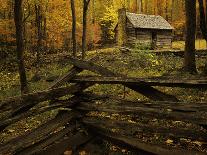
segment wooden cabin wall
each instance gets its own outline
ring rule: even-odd
[[[127,18],[126,27],[127,40],[127,44],[130,45],[134,45],[135,41],[136,41],[136,37],[135,30],[133,26]]]
[[[126,27],[127,41],[128,45],[132,45],[133,46],[137,44],[140,45],[146,46],[150,46],[151,44],[151,32],[149,30],[141,29],[135,29],[129,20],[127,18]]]
[[[136,32],[136,43],[145,45],[146,46],[151,46],[152,42],[152,34],[149,30],[141,29],[137,29],[135,30]]]
[[[157,49],[168,49],[172,48],[172,36],[173,38],[172,33],[172,31],[164,30],[159,30],[161,31],[157,31],[157,44],[156,42]]]
[[[127,45],[132,46],[138,45],[151,47],[152,45],[152,34],[154,31],[157,35],[156,44],[156,49],[168,49],[172,48],[172,40],[173,36],[172,35],[172,31],[170,30],[153,30],[153,31],[149,29],[135,29],[131,23],[127,18],[126,25],[126,41]],[[115,28],[115,37],[117,43],[118,41],[118,30],[119,29]]]

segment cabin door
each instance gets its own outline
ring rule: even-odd
[[[156,32],[152,32],[152,46],[151,47],[152,49],[156,49],[157,37],[157,33]]]

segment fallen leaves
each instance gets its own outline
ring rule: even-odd
[[[169,145],[170,143],[170,145],[173,144],[174,141],[170,139],[167,139],[165,142]]]

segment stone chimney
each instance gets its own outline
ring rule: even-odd
[[[127,22],[126,13],[126,9],[124,8],[120,9],[118,11],[118,46],[125,46],[126,44],[127,35],[126,34],[126,20]]]

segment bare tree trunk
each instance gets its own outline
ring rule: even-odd
[[[27,15],[24,11],[23,16],[23,30],[24,44],[24,48],[27,49],[28,48],[27,43],[27,30],[26,32],[27,28],[26,29],[27,25],[27,19],[29,18],[31,14],[31,12],[30,8],[31,10],[29,2],[27,0],[27,8],[28,12]]]
[[[138,2],[138,12],[139,14],[143,13],[143,5],[142,0],[138,0],[137,4]]]
[[[127,9],[130,13],[131,10],[130,5],[130,0],[127,0]]]
[[[185,48],[184,65],[184,70],[191,73],[195,73],[197,72],[196,68],[195,53],[195,41],[196,23],[196,0],[185,0],[186,14],[186,33]]]
[[[23,94],[28,92],[28,90],[26,74],[24,62],[24,56],[23,58],[24,50],[23,33],[23,19],[22,6],[22,0],[15,0],[14,13],[14,18],[16,29],[16,42],[17,48],[16,48],[18,64],[20,78],[21,88],[21,93]]]
[[[83,28],[82,43],[82,59],[84,59],[86,55],[86,52],[85,54],[86,50],[86,37],[87,23],[87,15],[88,7],[90,0],[83,0],[84,4],[83,9]]]
[[[203,37],[206,41],[207,43],[207,24],[206,26],[207,22],[207,15],[205,14],[203,0],[198,0],[199,4],[200,19],[200,27]],[[206,61],[205,66],[203,72],[206,76],[207,74],[207,63]],[[206,2],[206,6],[207,8],[207,4]]]
[[[168,0],[166,0],[166,3],[165,6],[166,4],[165,9],[166,20],[169,21],[168,10]]]
[[[132,12],[137,13],[138,13],[138,2],[139,1],[135,0],[133,2],[133,7],[131,8],[133,8]]]
[[[153,0],[153,7],[154,15],[157,15],[157,0]]]
[[[200,19],[200,28],[204,39],[207,40],[207,28],[206,24],[207,24],[206,18],[207,18],[205,14],[203,2],[203,0],[198,0],[199,4]]]
[[[145,0],[144,5],[144,9],[143,9],[145,14],[148,14],[148,6],[149,8],[148,4],[148,0]]]
[[[47,40],[47,19],[48,18],[44,17],[44,23],[43,32],[42,36],[44,40],[45,41],[43,47],[44,45],[44,51],[46,51],[47,43],[46,44]]]
[[[35,4],[36,21],[37,31],[37,59],[36,57],[37,61],[37,65],[39,63],[40,59],[40,54],[42,47],[42,17],[41,8],[40,4]]]
[[[163,16],[163,12],[161,4],[163,3],[159,0],[157,0],[157,9],[158,15],[159,15]]]
[[[207,15],[207,5],[207,1],[205,1],[205,7],[206,11],[205,9],[206,13]],[[207,62],[205,66],[206,66],[206,74],[207,72]],[[207,47],[207,39],[206,41],[206,49]],[[207,16],[206,14],[206,19],[205,17],[207,23]]]
[[[72,36],[73,50],[73,57],[76,57],[76,18],[75,7],[74,0],[71,0],[71,4],[72,18]]]
[[[127,39],[126,41],[127,36],[126,31],[126,9],[124,8],[120,9],[118,11],[118,35],[117,33],[118,41],[118,46],[125,46],[127,43]]]
[[[176,0],[172,0],[171,15],[171,22],[172,24],[174,19],[174,15],[173,12],[174,14],[175,1]]]

